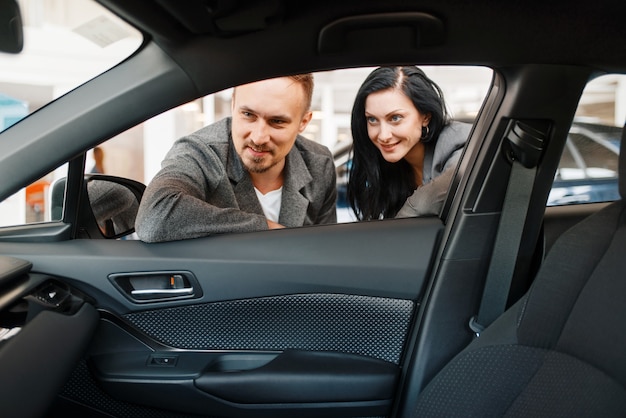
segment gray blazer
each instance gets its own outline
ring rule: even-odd
[[[268,229],[267,222],[250,177],[244,167],[233,145],[231,134],[231,118],[228,117],[176,141],[162,163],[161,169],[147,187],[141,202],[135,225],[138,237],[145,242],[158,242],[193,238],[228,232],[246,232]],[[287,227],[332,223],[336,223],[336,173],[332,155],[328,148],[298,135],[294,146],[286,158],[285,172],[279,223]]]
[[[423,176],[423,185],[417,188],[407,200],[396,216],[398,218],[418,216],[439,215],[458,162],[472,127],[470,123],[452,122],[443,129],[434,147],[427,147],[424,161]]]

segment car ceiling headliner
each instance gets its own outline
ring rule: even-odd
[[[497,0],[439,0],[435,1],[415,0],[321,0],[309,2],[289,2],[285,0],[141,0],[98,0],[150,35],[160,46],[193,72],[194,64],[201,51],[212,51],[212,63],[217,52],[226,59],[234,56],[243,66],[254,65],[261,71],[297,71],[310,67],[356,66],[407,61],[434,64],[516,65],[521,63],[586,65],[611,70],[626,68],[626,23],[626,1],[587,1],[549,2],[542,0],[507,1]],[[426,12],[443,22],[443,34],[440,44],[403,49],[401,37],[394,38],[402,44],[394,49],[394,40],[371,42],[358,48],[326,53],[319,51],[320,32],[323,27],[345,16],[400,12]],[[250,28],[240,32],[228,28]]]

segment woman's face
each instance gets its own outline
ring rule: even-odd
[[[422,154],[416,145],[420,143],[423,127],[427,126],[430,120],[430,115],[420,113],[415,107],[410,99],[400,90],[394,88],[378,91],[370,94],[365,100],[365,114],[369,138],[380,151],[385,160],[392,163],[397,162],[404,158],[411,160],[412,154]]]

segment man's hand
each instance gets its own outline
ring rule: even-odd
[[[285,228],[284,226],[280,224],[275,222],[268,219],[267,220],[268,228],[271,229],[278,229]]]

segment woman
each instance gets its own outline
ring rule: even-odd
[[[450,122],[441,90],[422,70],[414,66],[376,68],[364,81],[357,94],[352,111],[351,125],[353,140],[353,157],[347,189],[348,200],[358,219],[365,220],[439,214],[457,163],[471,128],[470,123]]]

